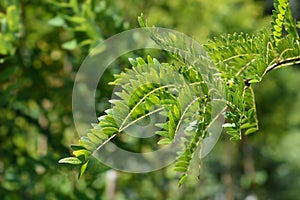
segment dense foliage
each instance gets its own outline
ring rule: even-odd
[[[218,37],[209,43],[205,48],[215,63],[218,70],[207,74],[201,73],[201,67],[210,64],[193,44],[182,40],[180,34],[162,36],[154,30],[149,29],[155,42],[171,51],[172,56],[180,63],[171,65],[160,63],[149,56],[147,62],[140,58],[131,61],[132,69],[117,76],[113,84],[122,86],[122,91],[117,94],[120,98],[119,100],[112,99],[113,105],[112,109],[106,110],[107,114],[99,118],[99,125],[95,125],[91,132],[79,140],[80,148],[76,147],[73,153],[76,157],[66,158],[59,161],[62,163],[81,164],[81,174],[85,171],[90,155],[99,149],[106,141],[110,140],[130,126],[157,112],[168,118],[165,122],[156,125],[163,129],[156,132],[161,137],[157,144],[171,144],[174,140],[180,126],[184,122],[188,124],[185,130],[189,135],[184,137],[183,149],[179,152],[174,169],[182,173],[179,184],[183,182],[186,177],[197,148],[209,134],[208,130],[212,125],[211,120],[223,114],[227,122],[223,125],[233,140],[238,140],[258,130],[258,123],[255,105],[254,94],[251,84],[260,82],[265,74],[274,69],[300,63],[300,42],[295,23],[287,0],[279,0],[274,3],[275,8],[273,15],[272,32],[265,30],[255,35],[237,34]],[[226,98],[222,98],[221,94],[211,88],[210,84],[220,84],[217,80],[217,73],[221,73],[221,77],[225,88]],[[215,116],[212,112],[212,101],[222,101],[228,106]],[[169,70],[176,70],[180,76],[174,78]],[[139,22],[142,27],[148,28],[141,16]],[[198,58],[195,62],[188,62],[191,56]],[[211,76],[214,83],[208,83],[209,79],[202,76]],[[282,34],[284,28],[287,34]],[[159,79],[164,78],[164,83]]]
[[[2,0],[0,4],[0,144],[0,194],[3,199],[141,199],[203,199],[212,198],[241,199],[252,194],[262,199],[292,199],[298,195],[300,170],[299,161],[299,116],[297,110],[299,106],[298,78],[299,70],[295,68],[278,70],[271,70],[291,62],[281,62],[291,59],[299,47],[299,40],[291,21],[291,14],[285,1],[277,1],[272,27],[259,33],[255,32],[270,20],[269,15],[263,16],[264,7],[262,1],[225,0],[207,1],[175,1],[171,0],[157,1],[106,1],[94,0],[82,1],[78,0],[62,1],[49,0],[45,1],[11,0]],[[57,164],[59,158],[70,155],[69,144],[76,143],[78,137],[72,121],[71,95],[75,75],[84,58],[97,43],[112,35],[137,26],[136,18],[142,11],[152,24],[176,29],[204,41],[208,37],[219,36],[204,46],[225,75],[231,76],[227,69],[232,67],[233,71],[246,64],[257,70],[260,57],[254,54],[258,53],[269,60],[264,67],[263,78],[259,84],[250,83],[249,79],[260,82],[259,76],[255,78],[249,68],[240,72],[240,78],[224,77],[224,87],[228,89],[228,118],[227,128],[231,130],[229,137],[239,139],[233,143],[224,134],[210,156],[202,162],[200,172],[197,166],[193,166],[189,169],[191,174],[181,188],[177,188],[178,178],[170,167],[147,174],[130,174],[112,171],[89,156],[88,172],[77,181],[77,168],[71,172],[69,167]],[[251,111],[252,102],[246,103],[245,109],[241,112],[230,107],[234,91],[252,96],[249,85],[253,87],[256,97],[258,119],[260,124],[259,133],[244,137],[245,129],[240,133],[238,128],[239,122],[233,127],[234,115],[244,122],[246,110]],[[126,60],[120,60],[116,66],[106,72],[97,92],[97,114],[105,116],[104,110],[110,107],[107,100],[111,95],[111,87],[106,87],[107,83],[113,81],[113,75],[126,67],[131,68]],[[157,60],[139,52],[131,57],[141,56],[146,63],[153,62],[160,68],[181,70],[184,76],[184,65],[179,65],[176,59],[180,59],[180,55],[174,53],[171,61],[156,53]],[[118,144],[139,152],[145,147],[152,148],[157,141],[135,141],[126,146],[122,141],[115,140]],[[238,55],[242,52],[251,51],[253,55],[225,60],[224,64],[218,61],[233,54]],[[299,3],[291,0],[291,9],[294,16],[298,15]],[[170,105],[163,104],[164,108],[174,112],[177,100]],[[256,119],[254,114],[249,129],[256,130]],[[132,60],[132,68],[137,68],[142,59]],[[124,80],[130,75],[121,73],[116,82]],[[254,40],[267,45],[251,45],[248,40]],[[117,173],[117,179],[110,180],[111,172]],[[117,184],[117,189],[109,190],[111,184]],[[238,42],[245,44],[246,49],[242,49]],[[228,42],[233,42],[232,51]],[[163,97],[158,91],[155,96]],[[233,32],[247,32],[241,35]],[[229,37],[223,33],[230,33]],[[194,136],[192,131],[189,136]]]

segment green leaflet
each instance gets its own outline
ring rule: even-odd
[[[86,169],[88,165],[89,161],[86,161],[85,163],[81,165],[80,172],[78,176],[78,179],[83,175],[86,170]]]
[[[173,141],[167,138],[164,138],[160,140],[156,143],[160,145],[165,145],[173,143],[171,142]]]
[[[84,161],[89,157],[91,153],[87,150],[83,149],[79,150],[73,151],[73,153],[76,157],[82,161]],[[82,157],[81,159],[79,158]]]
[[[77,165],[82,163],[82,161],[75,157],[69,157],[65,158],[61,159],[60,158],[59,163],[64,163],[68,164]]]

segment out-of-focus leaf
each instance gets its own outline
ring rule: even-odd
[[[53,26],[57,26],[58,27],[66,25],[65,24],[65,22],[63,18],[59,16],[57,16],[53,18],[48,21],[49,24]]]
[[[73,40],[66,42],[62,44],[62,48],[66,49],[67,50],[73,50],[77,47],[77,43],[76,39],[73,39]]]

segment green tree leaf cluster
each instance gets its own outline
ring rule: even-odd
[[[133,68],[117,76],[115,83],[121,83],[123,91],[117,94],[121,100],[112,100],[113,108],[106,111],[107,115],[99,118],[99,126],[96,126],[97,132],[83,137],[79,140],[81,146],[92,153],[114,137],[122,133],[126,127],[150,115],[162,110],[152,108],[155,103],[165,110],[160,114],[167,117],[166,122],[157,125],[163,129],[156,133],[163,138],[157,143],[162,144],[172,143],[182,121],[186,120],[190,124],[195,121],[195,126],[188,130],[189,134],[184,139],[183,149],[179,153],[175,166],[175,170],[181,172],[179,185],[185,180],[190,166],[190,162],[194,156],[197,148],[208,135],[207,131],[210,125],[209,121],[212,115],[210,102],[214,100],[222,101],[228,106],[223,113],[226,120],[224,127],[233,140],[238,140],[258,130],[258,123],[253,92],[251,84],[260,82],[268,72],[279,67],[292,65],[300,63],[300,49],[299,36],[296,31],[296,24],[292,17],[287,1],[279,0],[274,3],[275,9],[273,16],[272,31],[264,30],[251,36],[243,33],[217,37],[208,43],[205,48],[213,60],[222,78],[227,98],[213,99],[213,91],[208,90],[208,83],[204,81],[200,69],[200,63],[189,63],[186,56],[193,56],[208,65],[207,61],[202,59],[193,45],[183,42],[180,35],[163,36],[150,29],[153,40],[162,47],[168,48],[179,46],[183,51],[171,51],[171,56],[179,62],[171,65],[165,64],[161,65],[158,61],[149,57],[147,62],[140,58],[131,61]],[[162,71],[171,69],[176,71],[181,75],[176,78],[171,76],[169,81]],[[150,77],[166,80],[165,86],[151,85],[152,81]],[[141,16],[138,21],[143,28],[148,27]],[[183,78],[189,82],[185,86]],[[176,92],[170,89],[174,85]],[[287,32],[283,34],[283,27]],[[192,92],[188,91],[190,85]],[[174,93],[179,94],[175,98]],[[131,117],[132,121],[127,122]],[[194,108],[193,104],[198,104]],[[105,136],[107,140],[102,140]],[[159,71],[155,70],[158,66]],[[75,157],[83,156],[80,154]],[[169,72],[165,74],[173,74]]]

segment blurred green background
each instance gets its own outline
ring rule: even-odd
[[[92,162],[82,179],[77,179],[78,169],[56,163],[61,158],[70,155],[69,145],[77,142],[78,138],[72,119],[72,89],[76,73],[84,59],[95,45],[109,37],[122,31],[138,27],[136,18],[142,11],[151,25],[170,28],[185,33],[203,43],[217,35],[238,32],[256,32],[265,26],[269,27],[271,20],[272,1],[262,0],[217,0],[213,1],[197,0],[123,0],[70,0],[66,1],[46,0],[1,0],[0,5],[0,163],[0,197],[5,200],[24,199],[75,199],[134,200],[147,199],[151,200],[210,199],[244,199],[248,200],[263,199],[299,199],[300,183],[300,71],[298,66],[282,69],[269,73],[263,82],[254,86],[256,95],[260,131],[240,142],[231,142],[226,135],[222,136],[212,152],[202,162],[200,169],[197,165],[185,185],[177,188],[177,178],[171,167],[145,174],[129,174],[112,170],[96,161]],[[106,71],[99,84],[97,95],[97,114],[101,115],[109,106],[107,100],[111,96],[112,88],[103,86],[117,73],[130,65],[127,61],[120,59],[115,65]],[[299,19],[300,1],[291,0],[293,14]],[[145,52],[141,51],[133,55],[145,57]]]

